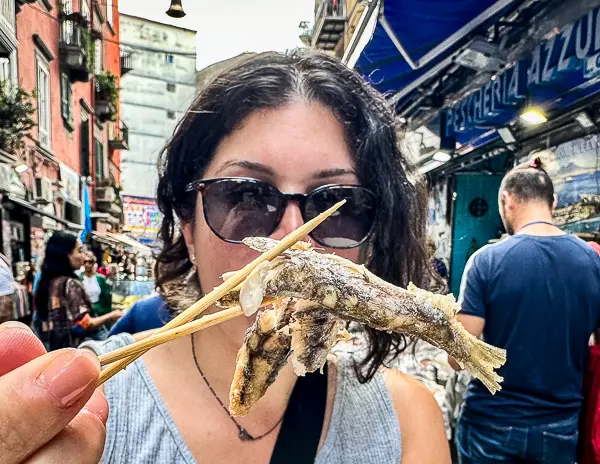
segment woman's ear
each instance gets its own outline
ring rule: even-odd
[[[189,258],[192,263],[196,266],[196,260],[194,244],[194,239],[193,226],[191,222],[181,222],[181,232],[185,240]]]

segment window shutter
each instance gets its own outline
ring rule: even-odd
[[[63,118],[68,121],[69,119],[69,86],[68,77],[65,73],[61,73],[61,114]]]
[[[90,176],[90,125],[89,120],[84,120],[81,124],[81,175],[85,177]]]

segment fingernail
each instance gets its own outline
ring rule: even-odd
[[[0,324],[0,332],[7,330],[30,330],[28,326],[19,322],[15,321],[10,321]]]
[[[85,393],[89,386],[97,381],[100,368],[100,364],[98,358],[91,352],[84,350],[69,350],[56,358],[39,376],[36,381],[41,386],[56,398],[61,407],[68,408],[78,401]]]

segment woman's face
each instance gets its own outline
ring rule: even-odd
[[[81,242],[78,240],[73,251],[69,255],[69,260],[74,270],[79,270],[86,260],[86,255],[84,251],[83,253]]]
[[[249,116],[240,127],[221,142],[203,178],[238,177],[249,177],[268,182],[284,193],[308,193],[320,186],[328,184],[359,184],[353,161],[342,126],[330,110],[317,103],[296,102],[280,108],[257,111]],[[196,257],[199,279],[205,293],[223,282],[220,277],[225,272],[238,270],[256,257],[257,253],[240,244],[227,243],[216,236],[207,225],[203,213],[202,198],[199,194],[196,210],[194,227],[188,224],[182,227],[190,255]],[[304,223],[297,203],[289,202],[281,223],[271,237],[279,240]],[[358,261],[359,248],[330,250],[350,260]]]

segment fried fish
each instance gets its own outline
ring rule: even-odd
[[[300,242],[264,267],[221,303],[224,307],[234,303],[241,305],[247,315],[257,311],[264,297],[285,297],[301,300],[301,304],[292,307],[288,325],[268,334],[284,338],[288,351],[284,355],[285,347],[277,352],[281,359],[271,365],[280,369],[293,351],[295,373],[311,372],[321,367],[345,321],[355,321],[382,331],[403,333],[418,337],[447,352],[464,368],[480,380],[493,393],[499,390],[502,378],[494,371],[506,362],[506,352],[483,342],[467,332],[454,316],[461,309],[452,295],[437,295],[417,288],[412,284],[405,290],[382,280],[361,266],[335,255],[320,253],[308,244]],[[255,375],[256,353],[251,354],[253,343],[245,342],[238,356],[238,364],[230,395],[230,411],[236,415],[246,414],[273,381],[277,373],[271,371],[268,377]],[[277,325],[277,313],[272,309],[259,314],[256,322],[248,331],[246,341],[264,333],[264,318],[274,318],[269,324],[272,332]],[[275,246],[277,241],[266,238],[247,238],[243,242],[251,248],[262,253]],[[252,392],[262,392],[260,396],[247,394],[241,399],[238,393],[245,384],[253,384]],[[267,378],[268,385],[257,386]]]

